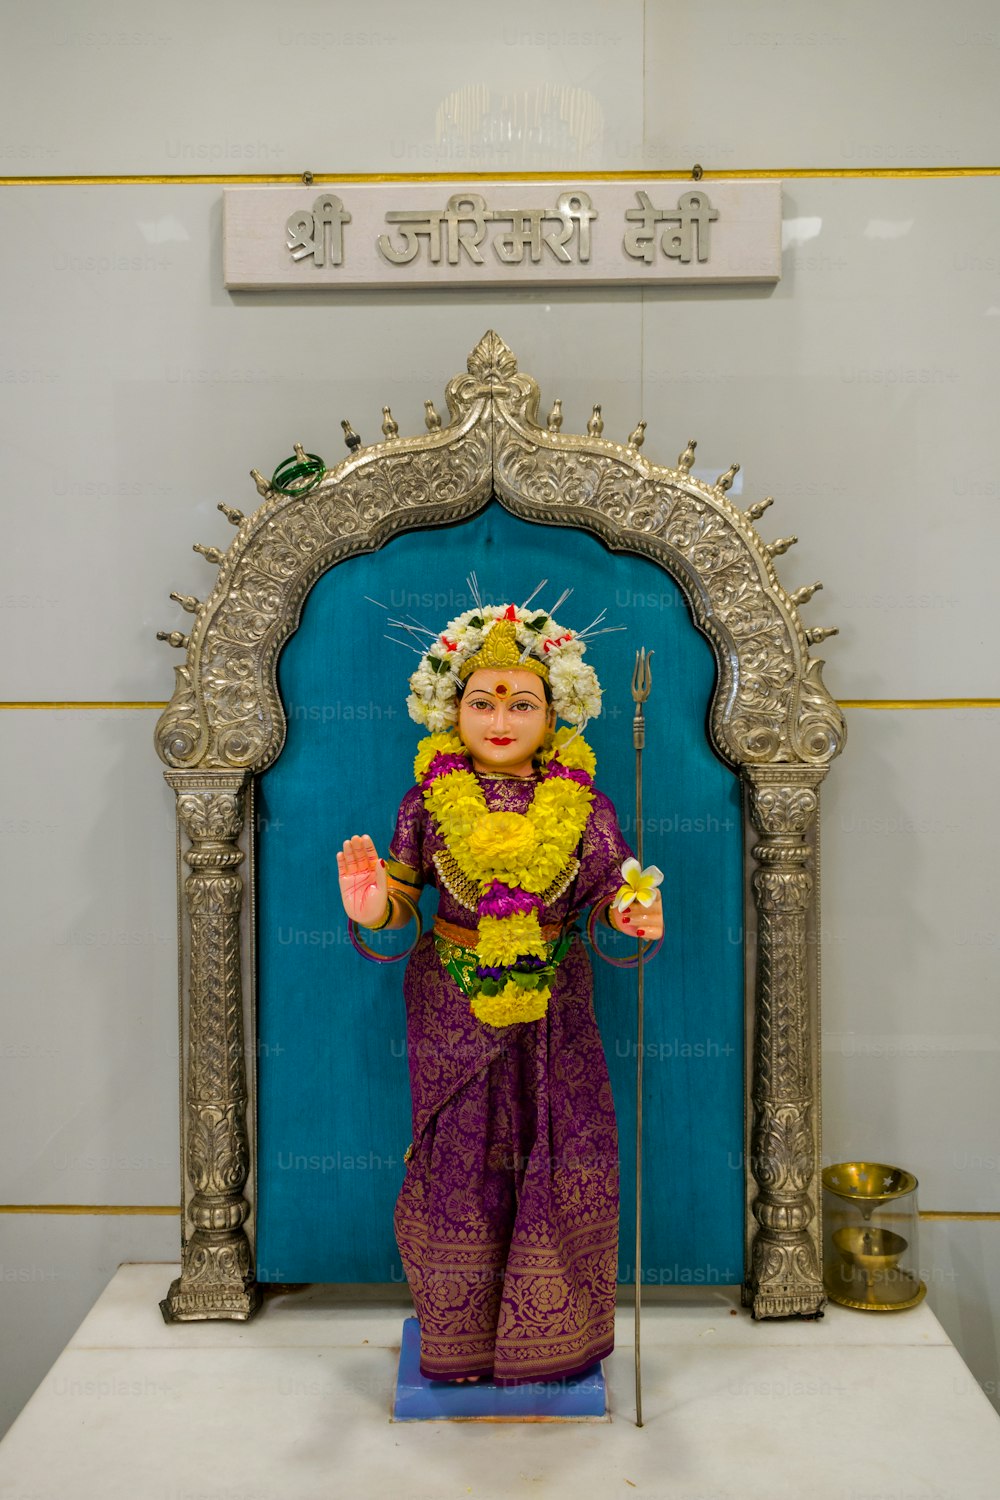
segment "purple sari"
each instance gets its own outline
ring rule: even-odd
[[[619,1196],[618,1136],[607,1065],[594,1013],[591,964],[578,934],[558,968],[545,1017],[496,1030],[471,1015],[468,999],[444,967],[427,931],[407,962],[404,981],[414,1144],[393,1216],[397,1242],[419,1321],[421,1374],[436,1380],[483,1374],[503,1384],[556,1379],[580,1372],[613,1349],[617,1267]],[[595,790],[574,885],[538,913],[542,925],[571,921],[618,890],[621,863],[631,855],[609,798]],[[415,785],[403,799],[389,853],[416,884],[439,884],[433,854],[445,844]],[[524,812],[532,799],[535,779],[499,778],[483,773],[478,777],[490,810]],[[439,915],[448,922],[474,929],[477,916],[441,886]]]

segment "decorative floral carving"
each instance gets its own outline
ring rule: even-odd
[[[508,383],[516,376],[518,369],[516,357],[500,337],[491,330],[486,333],[468,358],[468,370],[483,386]]]
[[[486,503],[493,486],[514,514],[591,529],[616,548],[636,551],[662,564],[689,594],[698,622],[715,644],[721,671],[710,718],[716,744],[732,764],[790,762],[825,764],[841,749],[845,733],[842,715],[822,684],[820,661],[810,658],[796,608],[777,580],[772,561],[755,530],[720,487],[710,488],[685,472],[653,465],[636,451],[597,437],[554,434],[536,424],[539,390],[493,331],[486,334],[446,393],[453,422],[443,429],[362,448],[304,497],[272,495],[240,528],[225,557],[214,593],[199,611],[171,703],[158,725],[157,742],[161,757],[173,766],[242,766],[258,771],[274,759],[283,744],[284,724],[273,675],[279,649],[296,624],[304,597],[320,573],[345,557],[369,549],[396,530],[467,518]]]
[[[248,1316],[259,1302],[260,1290],[253,1285],[250,1250],[243,1227],[250,1210],[242,1191],[250,1170],[242,1003],[240,928],[243,882],[234,869],[244,857],[236,842],[243,827],[245,778],[242,772],[168,772],[177,793],[178,820],[192,842],[184,857],[191,870],[184,883],[190,933],[190,953],[185,1143],[185,1173],[194,1193],[187,1208],[195,1232],[185,1248],[182,1273],[162,1305],[167,1317]]]
[[[818,1229],[819,1203],[817,1144],[812,1107],[818,1084],[814,1034],[818,1021],[810,979],[806,919],[814,898],[814,877],[808,865],[814,851],[804,841],[818,810],[817,788],[824,768],[770,766],[745,768],[752,820],[763,840],[753,852],[759,864],[752,881],[757,913],[756,987],[754,996],[752,1170],[758,1190],[751,1207],[758,1226],[750,1272],[755,1315],[774,1316],[796,1311],[818,1311],[825,1299],[819,1267]]]
[[[224,1244],[205,1244],[194,1242],[186,1267],[186,1279],[192,1286],[186,1299],[192,1307],[205,1309],[205,1316],[220,1317],[219,1291],[230,1293],[220,1308],[240,1305],[239,1300],[231,1294],[231,1287],[251,1277],[251,1261],[247,1241],[243,1237]],[[206,1282],[210,1284],[210,1291],[205,1286]]]
[[[775,784],[757,779],[751,796],[751,810],[755,825],[761,833],[772,836],[783,835],[802,836],[814,817],[818,806],[818,799],[814,788],[796,783]]]
[[[177,811],[185,830],[193,841],[232,841],[238,838],[243,822],[243,788],[239,787],[231,790],[201,790],[178,794]]]
[[[797,1237],[786,1240],[759,1236],[754,1240],[750,1280],[758,1290],[754,1298],[754,1315],[758,1318],[785,1317],[797,1314],[814,1315],[823,1304],[822,1284],[816,1248],[814,1240]]]
[[[396,439],[359,452],[305,496],[269,498],[235,537],[211,599],[202,606],[191,633],[188,662],[158,728],[157,745],[163,759],[175,767],[246,767],[258,771],[274,759],[283,744],[285,725],[274,677],[278,651],[297,624],[303,601],[318,576],[351,553],[370,550],[397,530],[463,518],[488,502],[490,491],[490,424],[479,420],[487,407],[482,397],[465,414],[465,425],[415,439]]]
[[[188,1136],[188,1171],[193,1185],[199,1194],[230,1194],[241,1189],[247,1178],[249,1170],[249,1151],[246,1131],[244,1098],[242,1110],[235,1102],[224,1109],[201,1105],[193,1108]],[[248,1206],[245,1200],[240,1200],[236,1216],[227,1212],[226,1218],[236,1217],[236,1224],[212,1227],[237,1227],[246,1217]],[[191,1212],[197,1218],[197,1204]]]
[[[758,870],[754,876],[754,886],[760,907],[771,911],[800,912],[806,909],[813,885],[812,878],[807,872],[799,870]]]
[[[754,1171],[757,1182],[772,1197],[772,1203],[759,1217],[768,1219],[770,1227],[788,1230],[803,1228],[814,1216],[814,1207],[804,1196],[814,1174],[815,1145],[809,1104],[763,1100],[761,1104],[753,1134],[753,1153]],[[787,1207],[782,1209],[783,1223],[777,1223],[773,1202],[780,1195],[791,1195],[793,1215],[789,1217]]]
[[[186,665],[174,667],[175,685],[173,697],[157,723],[155,741],[160,756],[171,766],[198,759],[206,732],[200,713],[190,667]]]

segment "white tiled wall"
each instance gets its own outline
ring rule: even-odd
[[[822,899],[824,1154],[828,1161],[872,1159],[905,1165],[919,1177],[919,1204],[927,1209],[984,1212],[1000,1205],[1000,1172],[995,1103],[1000,1057],[995,976],[1000,878],[994,854],[988,790],[1000,750],[1000,711],[857,711],[848,712],[849,750],[827,780],[823,803]]]
[[[802,540],[778,565],[789,586],[824,579],[808,620],[842,627],[825,648],[828,684],[840,699],[997,698],[992,634],[998,533],[995,396],[1000,355],[1000,200],[995,176],[786,180],[784,279],[774,288],[548,293],[226,294],[221,285],[221,188],[217,183],[65,184],[0,189],[4,547],[0,550],[1,698],[9,702],[151,702],[169,697],[177,655],[153,639],[158,628],[186,628],[167,592],[204,593],[213,572],[190,544],[229,542],[216,501],[252,509],[251,465],[270,472],[297,440],[331,460],[341,454],[341,416],[371,441],[386,402],[410,432],[488,326],[497,328],[577,430],[600,400],[610,436],[648,420],[646,453],[668,462],[695,436],[700,474],[742,463],[734,498],[777,496],[760,529]],[[0,172],[43,175],[679,169],[964,168],[1000,161],[995,88],[1000,28],[986,0],[962,0],[948,8],[723,0],[712,6],[514,0],[496,13],[429,4],[140,5],[51,3],[10,12],[0,104]],[[151,745],[155,709],[10,710],[0,715],[4,1017],[0,1062],[1,1200],[17,1204],[174,1204],[179,1193],[173,808]],[[1000,1212],[994,816],[1000,709],[850,711],[849,749],[823,789],[824,1156],[880,1155],[916,1171],[925,1210]],[[4,1415],[14,1415],[121,1259],[173,1259],[179,1232],[173,1217],[0,1214]],[[996,1221],[926,1220],[921,1255],[934,1307],[993,1400],[1000,1380]]]

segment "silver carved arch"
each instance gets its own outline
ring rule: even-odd
[[[253,1064],[256,1051],[252,908],[244,921],[244,861],[253,883],[253,779],[278,757],[286,724],[275,681],[278,656],[315,581],[334,564],[382,546],[394,533],[467,520],[496,498],[518,518],[590,531],[612,549],[651,558],[679,583],[717,658],[718,674],[709,718],[714,747],[742,778],[747,818],[745,893],[747,1056],[744,1166],[746,1265],[743,1300],[755,1317],[814,1316],[824,1307],[820,1215],[818,812],[820,783],[845,741],[844,717],[822,683],[822,662],[809,649],[834,631],[803,627],[798,610],[820,584],[787,593],[772,562],[795,538],[764,544],[754,525],[771,499],[741,511],[727,499],[736,466],[710,486],[691,476],[693,445],[668,469],[641,454],[644,423],[622,445],[603,438],[599,406],[582,436],[562,433],[559,402],[540,425],[538,387],[492,330],[447,387],[447,424],[428,401],[425,433],[401,438],[386,408],[381,443],[364,447],[345,423],[350,456],[306,493],[280,494],[253,471],[263,502],[251,516],[220,505],[238,531],[228,550],[196,546],[220,571],[207,600],[171,595],[194,619],[190,633],[160,632],[186,654],[154,738],[177,798],[178,836],[188,868],[181,900],[182,1269],[160,1306],[168,1320],[246,1319],[261,1305],[247,1224],[255,1154]]]

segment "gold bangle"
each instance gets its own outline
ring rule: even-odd
[[[400,891],[396,890],[394,894],[396,901],[401,902],[404,906],[409,908],[410,916],[417,920],[418,916],[416,907],[412,900]]]
[[[363,924],[370,930],[374,931],[381,930],[387,926],[392,917],[394,909],[393,900],[387,893],[386,902],[387,900],[386,911],[382,920],[376,924]]]
[[[409,908],[417,929],[416,936],[413,941],[413,947],[418,942],[423,932],[422,918],[417,904],[409,897],[403,894],[397,890],[395,893],[396,899]]]

